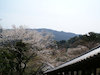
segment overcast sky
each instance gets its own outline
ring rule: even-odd
[[[89,32],[91,31],[100,33],[100,0],[0,0],[0,24],[5,28],[11,28],[12,25],[17,25],[15,26],[24,25],[27,27],[32,28],[47,28],[57,30],[59,31],[72,32],[80,34],[84,34]]]

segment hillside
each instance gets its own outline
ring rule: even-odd
[[[100,33],[89,32],[88,34],[82,35],[75,37],[74,37],[67,41],[61,41],[57,46],[61,45],[60,46],[60,48],[58,47],[58,49],[54,49],[50,50],[49,49],[43,50],[38,52],[38,54],[43,60],[44,61],[48,62],[49,63],[55,67],[60,65],[72,59],[85,53],[86,52],[87,52],[93,48],[100,45]],[[69,46],[67,49],[66,46],[69,45]]]
[[[58,41],[63,40],[67,40],[65,41],[69,40],[69,39],[74,37],[78,35],[78,34],[73,33],[69,32],[58,31],[50,29],[40,28],[42,29],[26,29],[30,31],[31,31],[35,30],[40,32],[45,31],[43,32],[48,32],[54,35],[54,40]],[[12,29],[7,29],[7,31],[10,30]]]
[[[20,68],[22,70],[24,70],[23,75],[39,75],[43,72],[47,70],[58,66],[86,52],[92,48],[99,45],[100,43],[100,33],[89,32],[88,34],[75,36],[73,37],[72,36],[73,33],[71,33],[71,36],[72,38],[69,38],[69,40],[61,39],[63,36],[63,35],[68,34],[68,33],[56,31],[48,29],[35,29],[39,31],[35,31],[34,29],[29,29],[27,30],[21,27],[20,28],[16,28],[8,30],[2,30],[1,35],[2,35],[0,43],[1,43],[0,50],[1,48],[0,55],[1,59],[1,63],[5,63],[3,65],[1,64],[0,66],[4,66],[6,68],[2,69],[2,74],[5,71],[4,75],[8,74],[11,75],[11,69],[13,74],[18,73],[18,72]],[[48,36],[49,34],[45,35],[47,34],[42,33],[42,31],[48,32],[52,32],[50,33],[55,34],[55,39],[58,38],[59,38],[62,40],[58,41],[51,41],[52,39],[52,35]],[[16,66],[18,65],[22,65],[23,66],[18,69]],[[16,69],[12,70],[12,67]],[[23,74],[16,74],[18,75],[22,75]],[[21,63],[19,63],[20,61],[18,60],[21,60]],[[56,35],[59,34],[59,36]],[[47,65],[47,67],[44,66]],[[10,63],[8,62],[11,61]],[[11,65],[14,64],[13,66]],[[67,37],[69,36],[65,36]],[[5,64],[6,62],[6,66]],[[19,73],[21,73],[20,71]],[[16,63],[18,64],[15,64]],[[25,65],[27,66],[24,66]]]
[[[35,29],[38,31],[43,31],[52,33],[54,35],[54,39],[58,41],[63,40],[68,40],[73,37],[79,35],[74,33],[68,32],[59,31],[48,29],[43,29],[45,28],[41,29]]]

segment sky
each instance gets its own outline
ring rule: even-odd
[[[7,28],[7,29],[12,27],[12,25],[20,26],[21,25],[26,26],[28,28],[33,28],[31,29],[38,28],[46,28],[55,30],[60,31],[71,32],[79,34],[84,34],[90,32],[95,32],[100,33],[100,0],[0,0],[0,25],[5,28]]]

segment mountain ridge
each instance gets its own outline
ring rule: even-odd
[[[58,41],[63,40],[68,40],[73,37],[77,36],[79,34],[77,34],[70,32],[59,31],[50,29],[43,28],[39,29],[34,29],[40,32],[43,31],[49,32],[53,34],[55,36],[54,39]]]

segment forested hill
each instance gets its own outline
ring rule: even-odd
[[[91,47],[95,47],[97,45],[95,44],[100,44],[100,33],[90,32],[88,34],[77,36],[79,37],[74,37],[69,40],[69,41],[72,46],[76,46],[78,44],[86,46],[91,49]]]
[[[35,29],[38,31],[44,31],[52,33],[54,35],[54,39],[58,41],[63,40],[68,40],[73,37],[79,35],[74,33],[68,32],[59,31],[48,29],[42,28],[44,29]]]
[[[54,35],[54,40],[58,41],[65,40],[67,41],[68,40],[71,38],[72,38],[79,35],[80,34],[77,34],[70,32],[58,31],[50,29],[42,28],[40,29],[26,29],[30,31],[31,31],[35,30],[41,32],[43,31],[46,32],[50,33]],[[8,30],[12,30],[10,29],[5,29]]]

